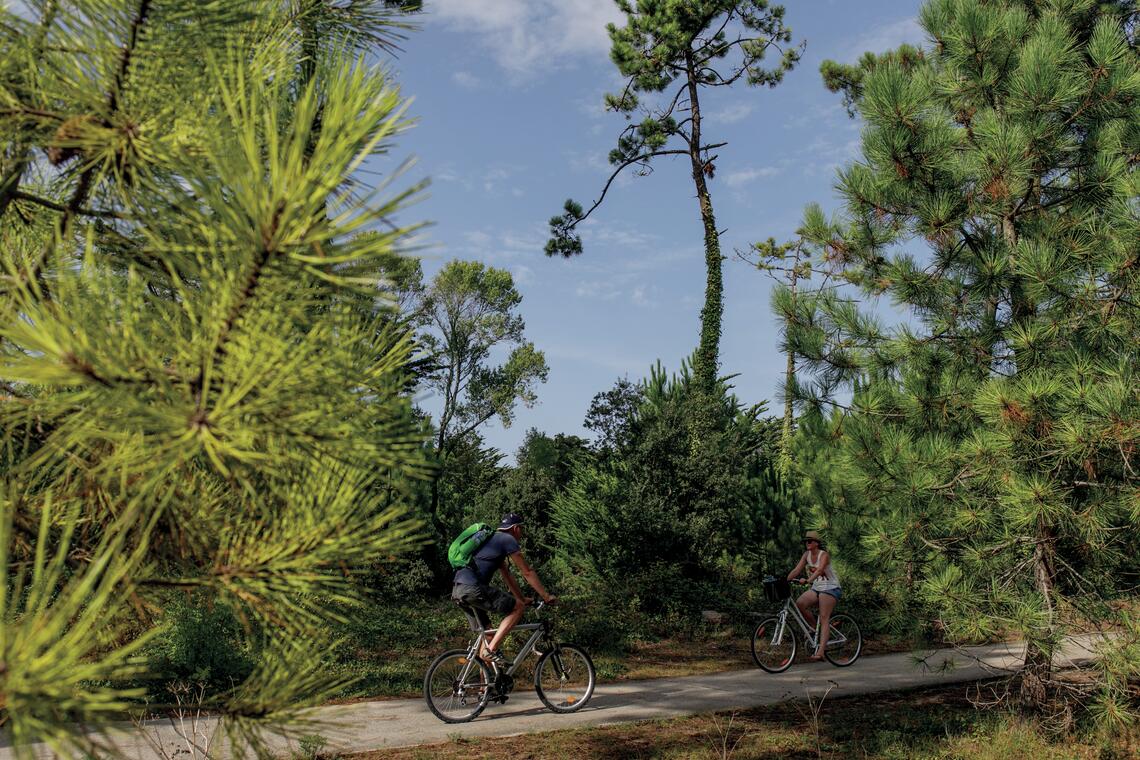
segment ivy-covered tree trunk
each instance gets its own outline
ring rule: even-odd
[[[723,306],[722,253],[707,178],[714,171],[710,157],[702,154],[701,119],[697,73],[692,53],[686,55],[686,72],[692,135],[688,146],[691,170],[702,222],[706,275],[705,295],[700,315],[701,322],[699,344],[694,359],[694,373],[699,387],[709,395],[715,389],[719,363],[719,348],[722,328]]]

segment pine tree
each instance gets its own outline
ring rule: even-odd
[[[1127,590],[1126,575],[1136,572],[1140,510],[1140,218],[1136,205],[1140,151],[1140,83],[1134,2],[1002,0],[929,0],[919,16],[931,43],[925,51],[866,57],[860,67],[825,66],[825,74],[865,123],[861,157],[838,176],[845,207],[839,228],[808,219],[803,239],[866,298],[887,297],[906,314],[895,328],[842,293],[820,293],[792,308],[785,292],[779,301],[791,344],[814,374],[814,383],[801,383],[801,401],[809,407],[840,409],[817,433],[838,444],[842,486],[857,491],[868,512],[861,518],[861,544],[901,615],[926,617],[949,640],[979,639],[1002,632],[1020,635],[1029,645],[1018,693],[1025,705],[1043,709],[1066,690],[1052,675],[1052,655],[1080,619],[1118,626],[1116,653],[1102,658],[1096,714],[1107,727],[1119,725],[1129,717],[1129,682],[1140,674],[1134,620],[1107,603]]]
[[[718,381],[715,398],[716,419],[702,437],[691,431],[704,425],[709,409],[708,397],[699,386],[688,362],[672,377],[658,364],[638,389],[636,406],[617,405],[630,411],[633,418],[610,426],[628,431],[628,442],[575,462],[569,482],[552,503],[558,562],[580,576],[574,581],[621,588],[632,606],[653,614],[693,612],[716,595],[730,596],[739,586],[724,582],[725,566],[748,554],[763,561],[770,548],[786,536],[787,524],[794,520],[777,480],[772,462],[778,426],[761,417],[765,404],[744,407],[725,380]],[[782,499],[777,504],[766,501],[773,496]]]
[[[781,287],[776,310],[793,315],[800,313],[800,295],[823,292],[834,287],[831,281],[832,269],[820,269],[815,266],[811,252],[802,238],[790,243],[778,244],[773,237],[768,240],[753,244],[748,252],[738,252],[739,257],[774,279]],[[792,453],[795,435],[795,401],[797,394],[797,352],[787,339],[787,328],[780,349],[785,353],[785,373],[781,395],[784,407],[778,468],[782,478],[792,478],[793,464]],[[808,211],[808,217],[817,224],[822,223],[822,209],[813,204]],[[804,284],[814,276],[820,277],[818,284],[811,288]],[[783,324],[787,325],[793,320],[785,319]]]
[[[564,213],[549,220],[552,236],[545,248],[546,255],[569,257],[582,253],[582,241],[575,228],[602,204],[615,177],[631,166],[641,175],[650,172],[652,159],[667,156],[687,156],[703,229],[707,280],[694,370],[703,390],[711,396],[716,388],[723,308],[722,255],[709,184],[715,173],[715,150],[727,144],[710,142],[703,132],[705,115],[700,108],[701,89],[731,86],[742,79],[752,86],[776,86],[799,59],[802,47],[790,46],[792,32],[784,23],[784,6],[770,6],[768,0],[642,0],[615,0],[627,19],[625,26],[608,25],[612,59],[626,82],[622,93],[606,95],[606,108],[624,114],[629,121],[640,111],[642,119],[625,127],[608,159],[615,168],[596,201],[587,210],[573,200],[566,201]],[[642,108],[640,95],[655,96],[666,92],[662,105]],[[782,56],[772,68],[763,67],[764,58],[772,49]]]
[[[333,630],[366,597],[357,574],[415,545],[420,527],[405,518],[404,495],[410,478],[425,475],[422,440],[404,389],[409,337],[376,302],[378,276],[412,229],[392,222],[418,188],[373,190],[359,183],[356,171],[406,127],[399,92],[384,71],[363,62],[367,48],[396,42],[404,26],[395,4],[176,0],[36,0],[0,17],[0,246],[4,250],[0,283],[0,416],[5,444],[0,459],[0,546],[4,576],[0,591],[0,710],[18,752],[44,741],[61,754],[102,751],[75,731],[105,725],[148,699],[152,711],[163,674],[144,652],[169,631],[168,604],[175,596],[234,611],[242,646],[257,655],[246,678],[203,698],[237,749],[262,752],[261,729],[284,723],[345,685],[320,667]]]

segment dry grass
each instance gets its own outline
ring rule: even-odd
[[[620,657],[604,656],[595,657],[600,681],[619,681],[710,674],[755,667],[750,654],[750,632],[742,634],[728,626],[721,630],[708,632],[690,641],[672,639],[650,642],[635,642],[629,651]],[[863,656],[904,651],[908,651],[913,647],[907,642],[890,642],[875,640],[864,640]],[[796,659],[801,660],[809,654],[802,646]]]
[[[1035,760],[1085,760],[1140,757],[1140,735],[1130,736],[1111,748],[1073,737],[1052,741],[1031,723],[996,712],[979,711],[968,701],[964,686],[955,688],[827,700],[820,712],[820,741],[817,748],[810,715],[805,704],[788,704],[727,713],[500,738],[459,739],[442,744],[356,755],[353,760],[503,759],[590,758],[688,760],[727,758],[734,760],[804,760],[860,758],[883,760],[1006,760],[1024,758]]]

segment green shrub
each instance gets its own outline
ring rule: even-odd
[[[594,653],[622,654],[628,650],[630,642],[644,629],[643,617],[637,610],[637,598],[616,599],[599,594],[595,599],[578,601],[568,600],[557,614],[555,634],[560,641],[576,643]]]
[[[170,599],[166,607],[167,625],[148,650],[148,656],[158,671],[170,680],[199,683],[207,687],[211,693],[228,690],[245,679],[253,671],[256,655],[245,642],[250,640],[230,606],[217,601],[210,602],[200,596],[180,597]]]

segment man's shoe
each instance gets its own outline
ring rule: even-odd
[[[483,660],[493,668],[496,673],[505,672],[509,666],[509,662],[500,650],[492,650],[484,653]]]

